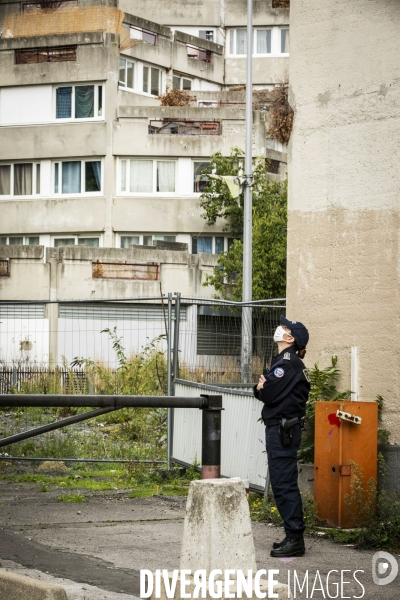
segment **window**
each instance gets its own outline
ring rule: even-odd
[[[120,236],[120,247],[123,248],[129,248],[131,244],[132,245],[139,245],[140,241],[139,240],[139,236]]]
[[[281,53],[289,53],[289,30],[288,28],[280,29],[281,33]]]
[[[289,28],[269,27],[264,28],[253,29],[253,55],[264,55],[278,56],[289,53]],[[233,29],[229,31],[229,43],[227,46],[227,54],[233,56],[247,56],[247,29]]]
[[[134,89],[134,68],[135,66],[133,62],[122,58],[120,58],[119,65],[119,84],[124,87]]]
[[[199,37],[202,39],[213,42],[214,40],[214,31],[212,30],[199,30]]]
[[[74,194],[101,193],[102,188],[101,175],[101,160],[93,161],[89,160],[87,161],[76,160],[72,161],[54,162],[54,194]]]
[[[178,75],[173,75],[173,89],[187,90],[191,90],[192,88],[192,80]]]
[[[237,29],[235,30],[230,30],[230,49],[229,53],[233,55],[245,55],[247,46],[247,29]]]
[[[153,32],[141,28],[130,26],[130,39],[136,39],[141,40],[146,43],[155,46],[157,43],[157,34]]]
[[[22,236],[0,236],[0,245],[39,245],[39,236],[28,236],[30,237]]]
[[[216,254],[229,250],[233,242],[233,238],[229,238],[222,236],[192,236],[192,253],[195,254],[201,253]]]
[[[61,47],[55,47],[39,48],[24,50],[15,50],[16,65],[50,62],[57,62],[76,61],[76,52],[77,46],[65,46]]]
[[[99,243],[100,239],[99,237],[85,236],[79,236],[73,235],[75,236],[56,237],[53,239],[54,247],[68,246],[77,245],[82,245],[90,247],[99,247]]]
[[[176,161],[170,161],[150,160],[132,159],[122,159],[120,162],[120,191],[132,194],[175,193],[175,181]]]
[[[143,92],[148,93],[157,97],[160,93],[160,87],[161,71],[156,68],[147,66],[143,66]]]
[[[102,85],[90,84],[92,85],[76,85],[59,87],[55,88],[56,119],[79,119],[100,118],[103,114],[103,92]]]
[[[0,196],[32,196],[40,193],[40,165],[35,163],[13,163],[15,164],[0,165]]]
[[[255,31],[256,37],[256,43],[255,54],[271,54],[271,33],[272,35],[271,29],[264,29],[262,30],[260,29]]]
[[[128,248],[132,245],[139,245],[152,246],[154,241],[176,242],[176,236],[172,235],[146,234],[120,234],[120,248]]]
[[[208,182],[206,175],[202,174],[205,169],[210,166],[210,162],[193,162],[194,178],[194,185],[193,189],[194,193],[202,193]]]
[[[212,52],[208,50],[205,50],[194,46],[188,45],[187,46],[187,57],[192,58],[203,62],[210,63],[212,62]]]

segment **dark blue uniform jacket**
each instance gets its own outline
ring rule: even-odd
[[[294,347],[288,347],[273,359],[270,369],[264,373],[266,380],[262,389],[258,391],[254,385],[254,396],[264,403],[262,411],[262,417],[265,424],[272,424],[271,421],[277,420],[281,416],[289,419],[295,417],[304,417],[310,388],[309,378],[304,364],[298,356]]]

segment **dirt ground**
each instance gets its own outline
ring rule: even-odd
[[[179,569],[180,548],[186,499],[182,497],[159,496],[147,498],[129,498],[129,490],[93,492],[84,491],[87,502],[78,503],[57,502],[60,488],[43,492],[37,483],[16,483],[0,479],[0,557],[1,567],[42,580],[63,585],[70,600],[133,600],[139,596],[139,569]],[[288,571],[295,571],[302,582],[307,570],[309,574],[309,592],[297,593],[296,598],[322,598],[329,597],[350,598],[361,597],[373,600],[397,600],[400,596],[400,574],[394,582],[385,586],[377,586],[372,579],[372,563],[373,551],[358,551],[354,547],[335,544],[322,536],[306,536],[306,557],[293,559],[273,559],[269,557],[271,543],[282,536],[282,530],[267,524],[253,523],[258,569],[279,569],[279,581],[287,583]],[[330,597],[327,593],[326,582],[327,573],[335,568],[339,573],[331,574],[331,581],[340,580],[340,570],[345,570],[343,592],[335,596],[335,587],[329,587]],[[317,570],[323,583],[323,591],[315,581]],[[366,592],[352,577],[355,570],[360,570],[357,576]],[[69,492],[83,491],[78,488]]]

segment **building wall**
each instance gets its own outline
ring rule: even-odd
[[[400,261],[399,250],[399,193],[400,79],[398,22],[400,15],[400,5],[397,1],[341,0],[333,3],[328,0],[297,0],[291,8],[291,58],[290,65],[291,103],[295,112],[294,127],[289,150],[289,206],[287,315],[302,321],[310,328],[310,342],[306,362],[310,365],[317,361],[323,367],[329,365],[331,355],[339,355],[338,365],[342,370],[341,389],[350,389],[350,365],[351,347],[359,347],[359,399],[372,402],[379,393],[385,398],[384,427],[391,431],[391,441],[400,443],[400,433],[399,294]]]
[[[160,284],[164,294],[178,292],[186,296],[211,297],[215,290],[211,286],[203,287],[206,275],[212,273],[213,268],[217,263],[217,256],[209,254],[192,255],[186,250],[174,250],[151,248],[132,247],[128,249],[92,248],[81,246],[69,246],[46,249],[42,246],[0,246],[0,260],[9,260],[10,276],[0,277],[0,300],[12,300],[55,301],[151,297],[160,297]],[[119,265],[158,265],[158,276],[155,280],[130,279],[125,276],[117,278],[93,277],[93,264],[97,261]]]

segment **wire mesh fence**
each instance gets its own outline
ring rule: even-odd
[[[61,394],[97,394],[166,395],[173,387],[173,376],[196,382],[240,385],[241,368],[242,307],[239,303],[198,298],[178,298],[171,295],[144,299],[56,302],[0,302],[0,393]],[[159,461],[161,465],[167,460],[168,436],[172,430],[167,427],[167,409],[144,408],[140,409],[125,409],[38,436],[0,449],[3,455],[21,456],[34,458],[45,457],[106,460]],[[252,303],[251,322],[253,380],[257,380],[264,366],[269,364],[273,351],[272,334],[286,308],[283,300]],[[0,439],[74,414],[82,409],[19,409],[0,410]]]

